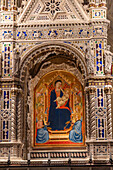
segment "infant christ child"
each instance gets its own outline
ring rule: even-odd
[[[65,89],[65,91],[62,89],[61,89],[63,93],[63,96],[61,97],[57,97],[56,100],[53,101],[56,102],[57,100],[57,105],[56,109],[60,108],[62,106],[68,101],[69,97],[69,89]]]

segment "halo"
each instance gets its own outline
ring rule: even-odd
[[[57,77],[53,80],[53,86],[55,89],[55,82],[58,80],[62,81],[62,88],[64,85],[64,79],[63,81],[62,77],[59,76]]]

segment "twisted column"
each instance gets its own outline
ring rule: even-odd
[[[0,52],[0,77],[2,74],[2,54]]]
[[[0,87],[0,112],[1,110],[1,103],[2,93],[2,89]]]
[[[11,100],[12,98],[11,102],[12,100],[11,105],[12,105],[11,108],[12,112],[11,117],[11,139],[14,143],[16,140],[16,103],[17,91],[18,89],[14,87],[15,88],[11,88]]]
[[[86,134],[88,140],[89,138],[89,127],[90,129],[89,124],[89,105],[88,96],[89,94],[88,89],[85,89],[85,96],[86,108],[85,106],[86,112]]]
[[[95,121],[96,123],[95,118],[95,96],[96,88],[95,87],[91,87],[89,90],[90,96],[90,137],[91,139],[95,139],[96,137],[96,124]]]
[[[17,118],[17,139],[20,143],[22,140],[22,115],[21,117],[22,113],[23,109],[22,111],[23,107],[23,96],[22,91],[20,88],[19,93],[18,100],[19,98],[18,102],[17,111],[18,109]]]
[[[106,98],[107,108],[107,135],[109,139],[112,139],[112,118],[111,105],[111,96],[112,88],[110,87],[105,87]]]

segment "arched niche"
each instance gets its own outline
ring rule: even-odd
[[[24,144],[25,149],[30,150],[35,147],[37,148],[37,145],[34,145],[34,121],[34,90],[38,83],[45,75],[55,71],[67,72],[68,74],[72,75],[77,79],[75,80],[79,81],[84,91],[85,86],[85,82],[84,80],[88,78],[88,73],[85,61],[85,56],[71,46],[70,45],[60,44],[52,44],[46,45],[42,44],[44,45],[40,45],[40,48],[38,47],[31,50],[24,56],[20,64],[20,79],[22,84],[23,92],[23,102],[24,100],[22,107],[23,112],[22,119],[23,119],[24,129],[22,129],[24,138],[22,138],[27,140],[25,141],[28,141]],[[81,143],[82,147],[84,144],[84,133],[86,132],[83,132],[83,140]],[[80,147],[80,141],[78,145],[76,142],[73,146],[75,146],[79,145]],[[60,62],[57,60],[61,58]],[[43,145],[42,147],[47,147]],[[26,143],[27,143],[27,147],[26,144]]]

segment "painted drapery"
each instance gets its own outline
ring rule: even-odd
[[[84,145],[84,136],[85,132],[84,123],[84,101],[83,90],[82,86],[75,76],[67,72],[62,71],[58,70],[60,71],[55,71],[48,74],[43,77],[38,83],[34,90],[34,146],[38,146],[52,145],[54,146],[59,145],[63,146],[68,144],[68,146],[78,145]]]

